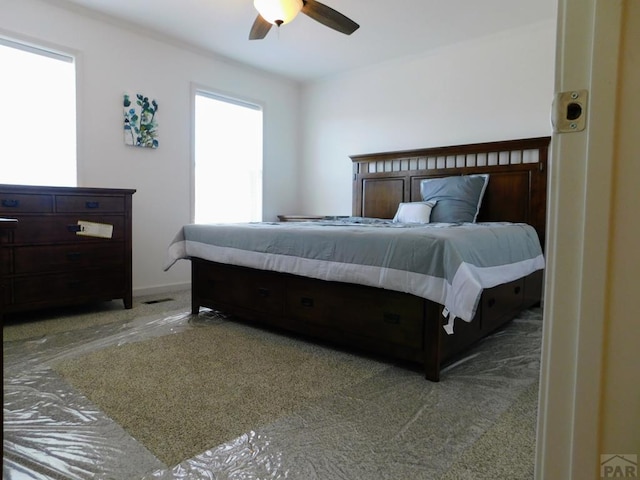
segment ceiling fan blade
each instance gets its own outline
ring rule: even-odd
[[[265,37],[270,30],[272,26],[272,24],[268,22],[260,15],[258,15],[252,26],[249,36],[249,40],[257,40],[265,38]]]
[[[345,34],[349,35],[359,28],[359,25],[347,17],[333,9],[315,0],[303,0],[303,6],[301,11],[313,19],[326,26]]]

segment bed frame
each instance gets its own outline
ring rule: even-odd
[[[447,335],[442,327],[446,320],[442,314],[443,306],[413,295],[365,286],[320,280],[217,263],[192,257],[192,313],[197,314],[201,307],[208,307],[243,319],[349,347],[423,365],[426,379],[439,381],[441,367],[467,348],[513,319],[519,312],[540,303],[542,291],[542,271],[484,291],[474,320],[470,322],[456,321],[454,335]],[[524,222],[534,226],[544,247],[546,209],[547,165],[550,137],[535,138],[352,156],[353,166],[353,215],[392,219],[400,202],[420,201],[420,181],[426,178],[489,172],[490,177],[477,222],[490,221]]]

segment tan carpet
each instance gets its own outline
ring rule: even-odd
[[[333,393],[345,387],[365,380],[386,366],[369,359],[321,348],[283,336],[229,322],[220,322],[141,342],[108,348],[56,364],[54,369],[167,465],[174,465],[247,432],[268,424],[309,404],[309,400]]]

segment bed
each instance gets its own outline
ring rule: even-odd
[[[184,225],[169,246],[165,270],[182,258],[192,261],[192,313],[197,314],[202,307],[218,310],[238,318],[351,348],[421,365],[428,380],[439,381],[441,368],[470,346],[513,319],[521,311],[541,301],[546,208],[547,162],[550,137],[533,138],[352,156],[353,172],[353,196],[352,215],[344,218],[330,217],[304,222],[264,222],[249,224]],[[470,210],[457,216],[459,190],[472,189],[478,197],[463,207]]]

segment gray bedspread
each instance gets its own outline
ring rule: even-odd
[[[288,273],[326,280],[354,283],[410,293],[443,304],[450,313],[450,326],[456,316],[468,322],[473,318],[482,290],[520,278],[544,267],[544,259],[535,229],[529,225],[509,223],[419,224],[400,224],[385,220],[351,217],[343,220],[311,222],[224,224],[193,224],[182,227],[169,247],[164,269],[169,269],[177,260],[195,257],[217,262]]]

